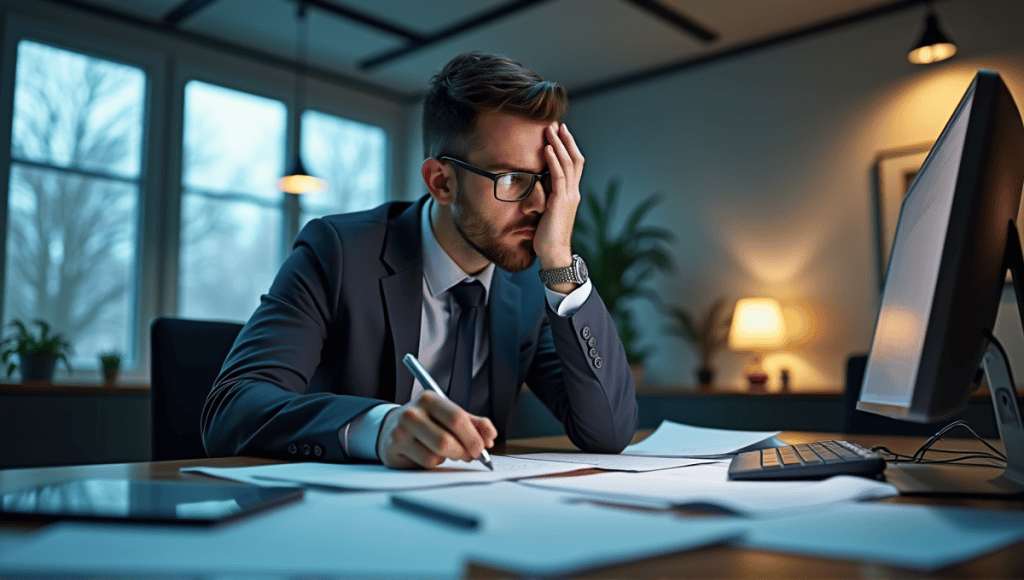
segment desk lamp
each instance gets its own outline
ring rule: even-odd
[[[782,346],[786,339],[786,328],[779,302],[772,298],[745,298],[737,301],[728,338],[730,350],[750,352],[750,359],[744,373],[749,383],[749,391],[754,392],[766,392],[767,375],[760,362],[764,351]]]

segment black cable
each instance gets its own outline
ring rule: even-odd
[[[932,436],[911,455],[896,453],[884,446],[871,447],[871,451],[892,457],[891,462],[896,463],[902,462],[924,464],[952,464],[970,466],[1004,468],[1008,461],[1005,455],[986,441],[964,420],[957,420],[945,426]],[[993,452],[942,449],[932,448],[936,443],[941,440],[946,433],[957,427],[961,427],[967,430],[977,439]],[[930,451],[936,453],[958,454],[960,456],[947,459],[926,459],[924,455]],[[966,461],[978,459],[996,462],[996,464],[988,463],[964,463]]]

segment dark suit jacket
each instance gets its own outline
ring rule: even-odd
[[[201,423],[205,448],[210,456],[247,455],[328,461],[345,461],[338,434],[343,425],[370,408],[383,402],[408,403],[414,378],[401,361],[406,353],[418,353],[422,302],[422,264],[420,213],[426,197],[416,202],[390,202],[372,210],[311,220],[301,231],[290,254],[261,303],[239,335],[205,403]],[[488,302],[491,330],[489,415],[503,441],[511,407],[524,381],[562,423],[572,443],[589,452],[619,452],[631,441],[637,422],[635,389],[622,346],[606,308],[595,290],[575,315],[562,318],[549,309],[535,266],[518,274],[496,269]]]

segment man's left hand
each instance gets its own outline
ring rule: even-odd
[[[584,162],[584,158],[565,124],[553,122],[544,130],[548,143],[544,149],[544,154],[551,177],[551,190],[547,192],[545,211],[539,221],[533,244],[542,269],[549,270],[570,266],[572,262],[572,251],[571,242],[576,212],[581,199],[579,186]]]

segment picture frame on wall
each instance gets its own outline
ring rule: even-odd
[[[884,288],[886,273],[901,209],[903,201],[913,181],[920,169],[933,143],[920,143],[911,145],[879,151],[876,155],[872,173],[876,218],[877,250],[879,277],[879,287]]]

